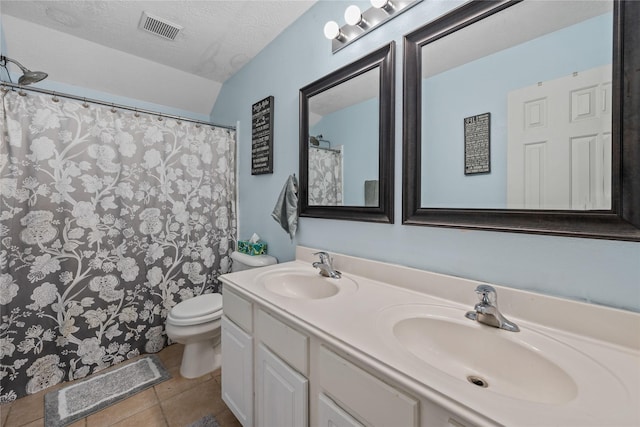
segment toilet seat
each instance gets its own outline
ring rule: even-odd
[[[179,326],[184,326],[195,325],[212,321],[219,319],[222,315],[222,295],[217,293],[200,295],[181,302],[174,306],[170,311],[167,318],[167,322]]]

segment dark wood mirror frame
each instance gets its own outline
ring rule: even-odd
[[[542,234],[617,240],[640,241],[640,31],[640,1],[614,1],[613,69],[612,176],[612,209],[599,211],[472,209],[422,208],[420,200],[421,184],[421,49],[425,45],[519,2],[502,0],[492,1],[479,0],[467,3],[404,37],[403,177],[403,224]]]
[[[395,72],[395,42],[391,43],[357,60],[302,88],[299,97],[300,124],[299,161],[299,216],[321,218],[388,223],[393,223],[394,168]],[[352,206],[329,206],[309,205],[308,192],[309,99],[309,98],[377,67],[380,71],[379,102],[379,200],[378,207]]]

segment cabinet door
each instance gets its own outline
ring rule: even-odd
[[[324,394],[320,394],[318,404],[318,427],[363,427],[363,425],[336,404]]]
[[[257,425],[264,427],[303,427],[308,426],[308,380],[290,367],[260,343],[257,352],[257,389],[256,393],[257,401]]]
[[[222,396],[223,400],[244,427],[253,427],[253,359],[252,355],[253,349],[253,338],[242,330],[223,315],[221,324],[222,382]]]

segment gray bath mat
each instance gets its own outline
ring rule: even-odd
[[[189,427],[219,427],[219,425],[217,421],[213,415],[210,414],[193,423],[188,426]]]
[[[97,374],[83,381],[74,383],[45,395],[45,426],[50,427],[60,427],[65,426],[113,404],[170,378],[171,376],[162,365],[157,355],[148,355],[136,361],[102,374]]]

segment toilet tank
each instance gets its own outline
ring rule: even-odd
[[[232,272],[242,271],[248,269],[262,267],[275,264],[277,263],[277,259],[275,257],[268,255],[257,255],[253,256],[235,251],[230,255],[233,261],[232,266]]]

